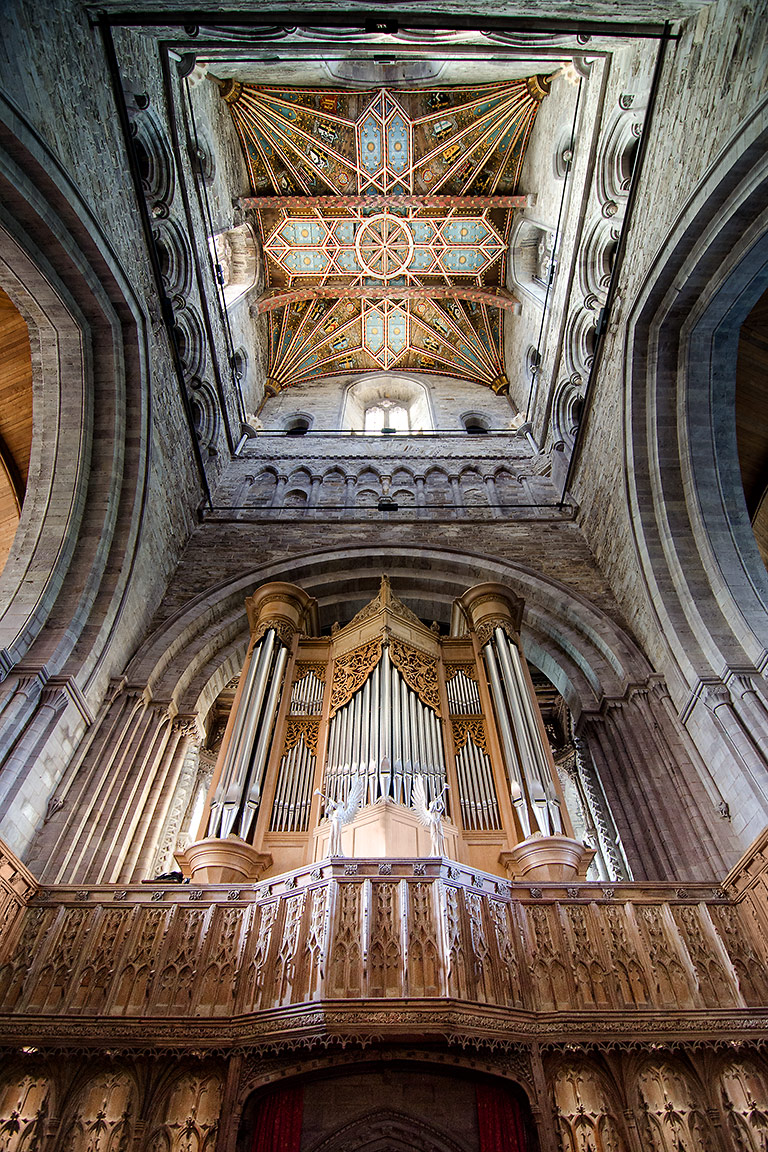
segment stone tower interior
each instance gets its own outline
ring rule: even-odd
[[[227,1],[194,10],[181,0],[6,0],[0,57],[0,1152],[766,1152],[768,1148],[768,359],[768,8],[763,0],[598,0],[335,3]]]

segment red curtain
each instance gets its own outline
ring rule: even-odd
[[[504,1089],[490,1084],[478,1083],[476,1088],[479,1134],[479,1152],[527,1152],[528,1148],[524,1118],[520,1104]]]
[[[291,1086],[276,1090],[266,1097],[257,1111],[254,1137],[251,1152],[299,1152],[301,1136],[303,1112],[303,1086]]]

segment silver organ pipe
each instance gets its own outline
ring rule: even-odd
[[[324,688],[324,681],[311,669],[295,682],[292,688],[289,715],[319,715],[322,709],[322,703]]]
[[[392,663],[386,647],[379,663],[361,688],[331,719],[323,792],[332,799],[346,799],[351,779],[360,771],[366,778],[366,803],[373,803],[386,796],[410,806],[414,774],[421,772],[427,780],[430,800],[442,793],[446,777],[445,761],[439,721],[435,713],[408,686],[398,670]]]
[[[258,804],[262,775],[272,727],[278,704],[287,652],[281,643],[276,644],[276,632],[269,628],[260,644],[254,647],[222,771],[212,806],[207,835],[225,838],[231,834],[240,816],[239,832],[249,831]]]
[[[248,839],[260,801],[264,769],[266,764],[272,730],[277,709],[279,695],[288,654],[286,647],[281,647],[278,652],[272,675],[270,688],[248,778],[244,805],[238,834],[244,839]]]
[[[531,802],[540,831],[545,835],[562,832],[562,822],[547,758],[534,716],[518,653],[502,629],[497,627],[494,636],[496,649],[499,655],[504,686],[520,743],[522,765]]]
[[[253,647],[250,663],[240,699],[240,704],[235,718],[216,793],[213,800],[207,835],[213,836],[217,835],[221,823],[223,801],[231,785],[235,765],[237,761],[237,752],[241,748],[246,706],[261,664],[263,644],[259,642]]]
[[[521,826],[526,837],[531,835],[530,816],[522,786],[522,773],[512,733],[505,697],[500,678],[493,646],[490,642],[483,649],[489,673],[492,694],[501,735],[510,788],[510,795]]]

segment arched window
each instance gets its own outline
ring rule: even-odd
[[[411,433],[430,430],[434,427],[427,390],[422,384],[407,378],[387,374],[363,378],[348,389],[344,405],[343,428],[373,434]]]
[[[465,430],[468,434],[477,435],[487,434],[489,430],[489,420],[484,416],[475,412],[468,412],[463,415],[461,419]]]
[[[223,291],[225,304],[228,308],[245,294],[256,282],[259,269],[258,248],[250,225],[244,224],[238,227],[219,234],[210,241],[211,251],[217,279]]]

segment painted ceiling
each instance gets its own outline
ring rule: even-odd
[[[500,84],[425,90],[274,89],[225,80],[222,87],[245,153],[253,194],[246,202],[259,224],[268,280],[259,308],[269,316],[269,379],[273,390],[334,373],[396,368],[427,371],[465,378],[500,388],[504,380],[502,309],[518,306],[505,288],[507,250],[514,209],[526,203],[517,190],[527,142],[548,83],[542,76]]]

